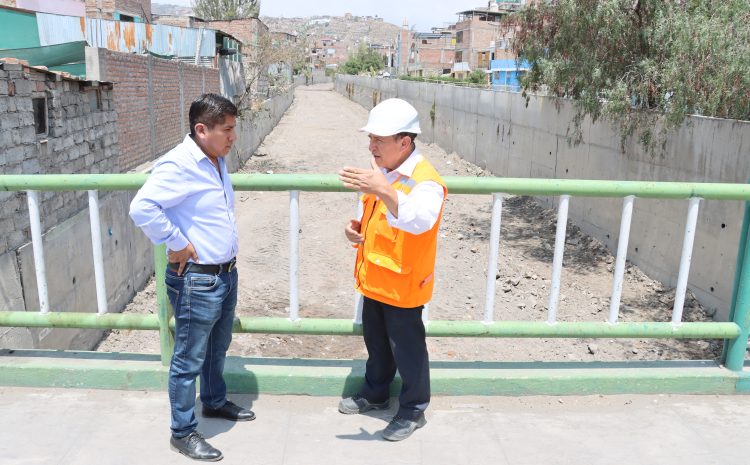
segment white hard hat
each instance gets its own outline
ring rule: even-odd
[[[416,134],[420,134],[419,119],[417,110],[407,102],[401,99],[396,98],[392,98],[383,101],[377,105],[370,111],[367,125],[359,129],[364,132],[379,136],[389,136],[405,132]]]

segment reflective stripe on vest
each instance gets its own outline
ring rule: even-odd
[[[390,226],[387,221],[387,208],[384,202],[377,200],[375,195],[366,194],[362,198],[363,205],[362,228],[364,243],[359,245],[354,272],[356,288],[365,296],[396,307],[411,308],[423,305],[432,298],[434,270],[439,225],[442,215],[442,206],[435,224],[430,230],[418,235],[412,234]],[[423,159],[417,163],[411,178],[400,176],[392,185],[395,189],[408,195],[419,182],[434,181],[443,187],[444,197],[448,195],[445,183],[430,163]]]

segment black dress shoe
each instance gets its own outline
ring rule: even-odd
[[[203,437],[200,433],[194,431],[182,438],[171,437],[170,442],[172,449],[194,460],[209,461],[218,461],[223,458],[223,454],[217,449],[211,446]]]
[[[251,411],[238,406],[232,402],[227,400],[223,406],[217,409],[213,409],[203,406],[202,413],[203,417],[214,418],[221,418],[233,421],[250,421],[255,419],[255,414]]]

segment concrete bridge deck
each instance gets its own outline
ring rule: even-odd
[[[214,419],[199,419],[199,430],[226,455],[222,464],[305,465],[327,464],[366,465],[395,464],[589,465],[656,464],[665,465],[748,464],[745,432],[750,428],[750,418],[741,413],[750,410],[750,396],[627,395],[572,397],[435,397],[427,413],[428,424],[402,443],[389,443],[378,436],[395,410],[363,416],[345,416],[336,412],[338,397],[232,395],[233,400],[256,411],[257,421],[236,424]],[[185,464],[194,462],[168,449],[169,406],[166,392],[1,387],[3,430],[0,446],[0,463],[7,465],[64,465]]]

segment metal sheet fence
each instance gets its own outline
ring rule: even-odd
[[[86,41],[90,47],[106,48],[113,51],[141,54],[150,52],[160,55],[180,57],[189,57],[193,63],[196,55],[211,60],[200,60],[200,64],[210,66],[215,53],[215,30],[181,27],[164,25],[115,21],[88,17],[84,18],[41,13],[36,13],[39,39],[42,46],[81,41]]]

